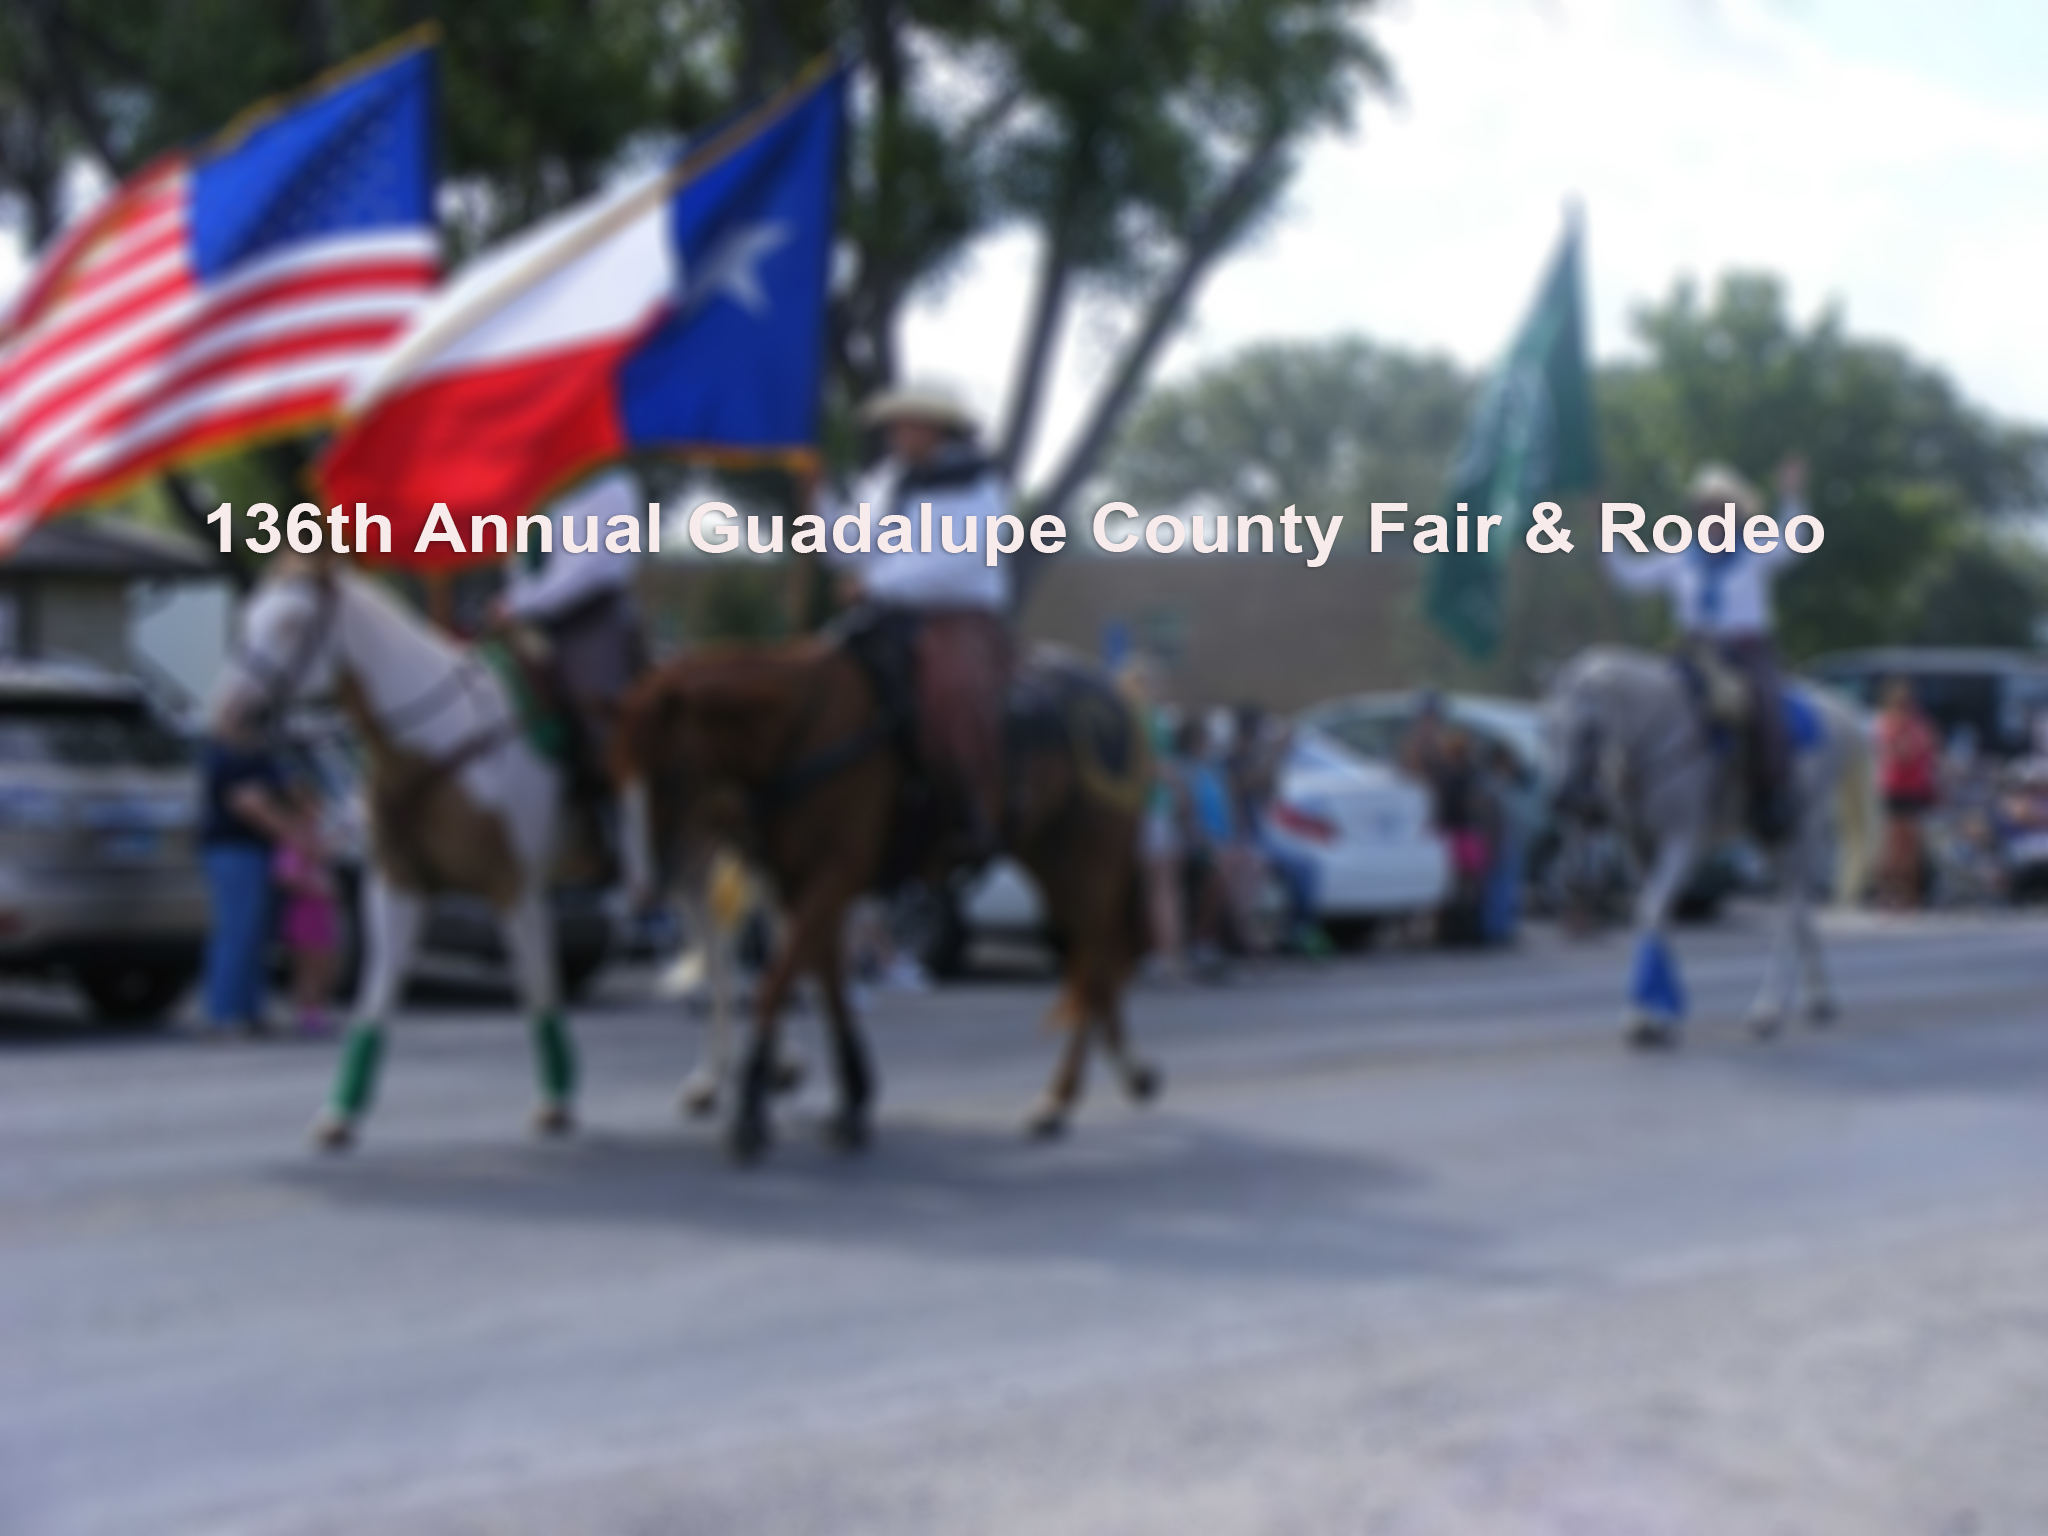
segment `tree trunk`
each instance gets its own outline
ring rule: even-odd
[[[1032,509],[1035,514],[1064,514],[1065,508],[1093,472],[1123,422],[1167,337],[1182,316],[1188,297],[1214,261],[1236,237],[1257,205],[1284,151],[1284,138],[1274,133],[1250,152],[1194,227],[1175,270],[1155,294],[1142,321],[1064,463]],[[1022,608],[1046,558],[1028,549],[1017,557],[1015,606]]]
[[[1026,337],[1013,388],[1009,419],[1000,444],[1000,462],[1013,481],[1021,476],[1036,428],[1046,380],[1065,313],[1072,272],[1070,247],[1074,197],[1070,193],[1063,202],[1059,217],[1047,232]]]

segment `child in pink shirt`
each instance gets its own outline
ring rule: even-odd
[[[328,1006],[335,985],[339,939],[339,917],[335,880],[320,850],[316,799],[302,783],[292,797],[304,835],[277,844],[272,873],[282,901],[279,934],[290,958],[290,991],[299,1031],[311,1036],[330,1033],[332,1021]]]

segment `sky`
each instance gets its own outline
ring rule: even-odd
[[[1688,274],[1706,281],[1734,266],[1782,275],[1802,316],[1836,302],[1856,333],[1892,338],[1946,369],[1972,399],[2006,417],[2048,423],[2048,305],[2038,295],[2048,264],[2048,2],[2036,0],[1438,0],[1391,0],[1368,25],[1396,72],[1396,95],[1369,101],[1353,134],[1315,142],[1275,217],[1209,279],[1160,368],[1170,379],[1254,341],[1352,332],[1485,365],[1508,341],[1574,200],[1584,211],[1594,353],[1605,359],[1628,354],[1631,312]],[[1023,325],[1033,254],[1028,238],[1009,233],[986,240],[947,283],[917,297],[906,319],[908,373],[957,385],[993,423],[1000,420]],[[1029,480],[1047,473],[1090,402],[1126,315],[1097,301],[1071,325]],[[0,247],[0,291],[18,280],[19,252]]]
[[[1508,341],[1574,200],[1584,211],[1594,354],[1609,359],[1631,351],[1630,314],[1687,274],[1705,281],[1732,267],[1782,275],[1802,317],[1835,302],[1856,333],[1893,339],[1946,369],[1972,399],[2002,416],[2048,423],[2048,89],[2048,5],[2036,0],[1930,5],[1877,0],[1406,0],[1369,24],[1397,74],[1398,96],[1368,104],[1354,133],[1313,146],[1277,217],[1209,280],[1160,371],[1169,379],[1253,341],[1355,332],[1485,365]],[[998,420],[1028,296],[1031,244],[1012,234],[987,241],[952,282],[916,302],[904,336],[910,373],[950,382]],[[1067,344],[1033,476],[1044,474],[1088,406],[1122,315],[1095,304]]]

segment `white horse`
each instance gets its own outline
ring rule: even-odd
[[[1686,1010],[1685,994],[1668,936],[1673,904],[1699,859],[1710,850],[1736,799],[1727,792],[1732,755],[1718,750],[1679,666],[1668,657],[1604,646],[1581,654],[1562,673],[1548,696],[1546,727],[1560,775],[1560,809],[1568,825],[1592,815],[1612,818],[1641,853],[1646,874],[1635,904],[1637,942],[1627,1019],[1629,1041],[1643,1047],[1676,1045]],[[1795,682],[1787,685],[1788,706],[1796,721],[1792,833],[1767,854],[1773,864],[1781,909],[1767,967],[1746,1020],[1760,1039],[1775,1034],[1803,1000],[1807,1020],[1819,1024],[1833,1017],[1834,1003],[1812,915],[1813,892],[1828,881],[1827,855],[1834,850],[1833,887],[1839,900],[1855,900],[1867,873],[1872,806],[1871,755],[1864,724],[1850,705],[1827,692]]]
[[[543,1135],[572,1131],[576,1060],[561,1002],[547,892],[561,818],[562,775],[529,740],[506,684],[482,656],[435,631],[378,585],[330,563],[287,557],[278,560],[247,606],[240,643],[223,679],[215,709],[248,718],[336,688],[367,749],[372,858],[364,878],[362,924],[365,958],[354,1016],[344,1039],[334,1089],[312,1128],[316,1145],[332,1151],[350,1147],[374,1096],[386,1029],[420,935],[427,895],[457,890],[484,897],[495,908],[529,1022],[540,1090],[533,1125]]]

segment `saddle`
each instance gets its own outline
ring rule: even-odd
[[[544,638],[531,630],[518,629],[479,640],[476,652],[499,678],[513,706],[521,735],[536,753],[561,771],[566,792],[566,826],[552,878],[561,885],[607,884],[617,868],[615,809],[607,766],[601,759],[601,746],[573,703],[556,659]]]
[[[1766,845],[1781,841],[1791,827],[1790,783],[1778,781],[1762,767],[1767,755],[1758,738],[1766,723],[1758,717],[1759,702],[1750,683],[1711,646],[1693,644],[1682,647],[1673,658],[1709,742],[1726,766],[1722,777],[1726,822],[1746,827]],[[1778,701],[1783,717],[1775,723],[1785,744],[1781,771],[1789,778],[1794,754],[1817,744],[1822,730],[1811,705],[1794,690],[1782,689]]]
[[[1747,681],[1711,646],[1691,644],[1680,647],[1674,659],[1697,709],[1709,727],[1739,733],[1749,725],[1754,707],[1752,691]]]
[[[827,632],[862,669],[877,700],[884,743],[897,759],[899,770],[879,884],[886,892],[929,878],[939,849],[951,828],[930,775],[926,773],[917,749],[919,716],[916,659],[919,618],[902,610],[858,607],[839,617]]]
[[[1079,658],[1048,646],[1032,650],[1012,675],[1005,704],[1003,755],[1006,797],[1014,817],[1024,761],[1046,753],[1068,757],[1088,794],[1132,810],[1142,802],[1150,778],[1145,733],[1128,703],[1108,680]],[[961,809],[940,792],[919,755],[918,615],[895,610],[856,610],[836,624],[833,636],[868,676],[886,725],[887,741],[901,768],[882,880],[886,889],[931,876],[965,824]]]
[[[519,631],[487,636],[476,643],[476,654],[496,674],[511,700],[524,738],[541,757],[558,766],[565,766],[570,756],[574,725],[572,712],[543,642],[529,631]]]

